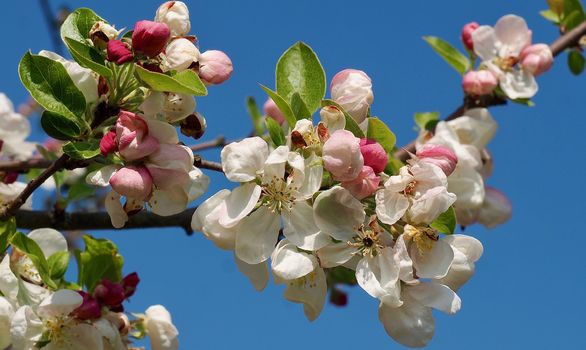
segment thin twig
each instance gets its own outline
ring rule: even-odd
[[[215,139],[198,144],[191,147],[192,151],[194,152],[198,152],[204,150],[211,149],[209,148],[223,147],[228,144],[228,143],[223,135],[218,135]]]
[[[34,158],[32,159],[24,160],[20,161],[16,161],[0,162],[0,172],[10,172],[12,171],[25,172],[31,169],[43,169],[47,168],[53,164],[53,161],[42,158]]]

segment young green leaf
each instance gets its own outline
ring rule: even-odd
[[[63,145],[63,152],[75,159],[90,159],[100,155],[100,149],[99,144],[101,140],[93,139],[86,142],[69,142]]]
[[[454,208],[450,207],[447,211],[443,213],[434,221],[429,226],[445,234],[453,234],[455,230],[456,226],[456,216]]]
[[[78,181],[71,186],[68,191],[67,196],[67,202],[70,202],[83,199],[89,198],[94,195],[96,191],[96,187],[88,185],[85,181]]]
[[[281,96],[267,87],[261,84],[261,87],[269,96],[275,103],[279,109],[283,114],[288,124],[293,129],[297,120],[288,102]]]
[[[71,78],[62,64],[46,57],[38,55],[33,55],[28,51],[20,61],[19,68],[19,75],[22,82],[35,100],[47,111],[55,113],[65,117],[74,122],[81,128],[85,125],[84,114],[85,116],[86,102],[83,93],[76,87]]]
[[[168,75],[150,71],[136,64],[135,70],[137,77],[150,87],[152,90],[156,91],[182,93],[198,96],[203,96],[207,95],[207,89],[199,77],[195,72],[188,70],[172,75]]]
[[[253,125],[254,131],[256,136],[260,136],[264,134],[263,118],[259,110],[255,100],[253,97],[248,97],[246,105]]]
[[[576,50],[573,50],[569,53],[568,58],[568,64],[571,72],[575,75],[580,75],[583,71],[585,67],[585,61],[584,57],[581,52],[580,52]]]
[[[51,277],[49,266],[43,252],[36,242],[20,232],[19,232],[12,236],[11,242],[12,246],[16,248],[26,255],[33,263],[44,283],[51,289],[56,290],[58,287]]]
[[[391,157],[393,150],[396,143],[396,138],[394,134],[383,121],[375,117],[368,118],[368,123],[367,138],[372,139],[378,142]]]
[[[550,9],[546,10],[540,11],[540,15],[547,20],[552,22],[555,24],[559,24],[560,19],[559,15]]]
[[[346,124],[345,129],[353,133],[356,137],[360,138],[364,138],[365,134],[356,122],[339,104],[332,100],[328,99],[321,100],[321,107],[330,106],[334,106],[340,109],[344,113],[345,119]]]
[[[93,47],[69,38],[64,38],[65,43],[73,58],[82,66],[88,68],[102,76],[109,78],[112,76],[112,71],[104,65],[105,60],[104,56]]]
[[[440,115],[439,112],[421,112],[419,113],[415,113],[414,116],[415,123],[416,123],[420,130],[430,130],[431,125],[435,126],[435,125],[439,120]]]
[[[276,71],[276,92],[286,100],[290,101],[294,93],[298,93],[306,105],[308,110],[312,113],[320,106],[320,101],[324,98],[326,89],[326,79],[324,70],[317,56],[309,46],[302,42],[297,42],[286,51],[280,58],[277,64]]]
[[[298,120],[304,119],[308,119],[311,120],[311,116],[312,114],[308,109],[304,102],[299,93],[296,92],[292,95],[291,100],[291,108],[293,112],[297,119]]]
[[[9,245],[10,240],[16,232],[16,222],[15,217],[11,217],[4,220],[0,220],[0,256],[5,252]]]
[[[96,239],[86,234],[83,238],[86,247],[84,252],[76,252],[75,255],[78,262],[78,284],[83,285],[91,292],[98,282],[105,278],[113,282],[119,282],[122,278],[123,259],[118,252],[118,249],[114,243],[105,239]]]
[[[68,16],[61,26],[60,34],[64,42],[66,37],[82,43],[89,39],[89,33],[94,24],[99,21],[104,21],[103,19],[90,9],[86,8],[78,8]]]
[[[265,120],[268,132],[275,146],[277,147],[285,144],[285,137],[284,132],[280,125],[273,119],[269,117],[265,119]]]
[[[77,138],[82,134],[82,130],[78,124],[65,116],[47,111],[44,111],[41,118],[41,125],[44,131],[50,136],[54,138],[59,140],[66,141]]]
[[[563,9],[564,14],[562,22],[561,22],[565,29],[567,31],[571,30],[586,20],[586,15],[580,0],[564,0]]]
[[[61,252],[57,252],[52,255],[47,259],[50,275],[52,279],[58,281],[64,276],[68,266],[70,256],[68,251],[63,251]]]
[[[458,72],[463,75],[466,71],[470,69],[470,62],[468,58],[463,54],[447,42],[437,37],[430,36],[426,36],[422,38],[448,63]]]

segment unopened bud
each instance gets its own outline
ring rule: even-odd
[[[95,299],[89,294],[83,291],[77,291],[83,297],[83,301],[81,305],[73,311],[74,317],[80,320],[84,320],[97,319],[101,317],[101,308],[97,300]]]
[[[285,120],[284,114],[281,111],[272,99],[269,96],[263,106],[263,107],[265,115],[275,120],[277,123],[282,124]]]
[[[388,156],[386,152],[381,145],[377,142],[373,140],[364,138],[360,140],[360,150],[364,159],[364,165],[371,167],[375,173],[380,173],[384,171],[388,162]]]
[[[233,70],[233,65],[231,60],[224,52],[217,50],[209,50],[202,53],[199,58],[199,75],[203,82],[207,84],[220,84],[229,79],[230,76]]]
[[[164,23],[155,22],[146,20],[143,20],[136,23],[134,29],[132,36],[132,45],[135,51],[139,52],[149,57],[155,57],[163,51],[170,37],[170,31],[168,26]]]
[[[478,71],[470,71],[465,74],[462,81],[462,84],[464,92],[469,95],[476,96],[488,95],[488,94],[492,93],[498,84],[498,80],[496,76],[491,72],[487,70],[482,70]]]
[[[190,40],[183,38],[179,38],[171,41],[166,47],[165,54],[164,67],[166,71],[175,70],[179,72],[186,70],[193,64],[199,60],[200,53],[196,46]]]
[[[201,138],[204,135],[207,125],[205,118],[201,114],[196,112],[196,113],[190,115],[181,122],[180,129],[183,135],[197,139]]]
[[[134,272],[124,277],[122,281],[122,286],[124,289],[125,297],[128,298],[134,294],[138,285],[140,281],[140,279],[137,273],[135,272]]]
[[[364,160],[360,148],[360,139],[355,137],[351,132],[344,130],[338,130],[330,135],[330,138],[324,143],[322,155],[324,163],[324,168],[332,173],[334,179],[341,182],[351,181],[357,178],[362,170],[364,164]]]
[[[107,44],[107,54],[106,58],[108,61],[116,63],[118,65],[129,62],[133,60],[133,54],[128,45],[120,40],[110,40]]]
[[[196,108],[196,102],[195,98],[191,95],[179,93],[166,93],[163,106],[162,111],[161,111],[165,118],[167,122],[172,123],[180,121],[193,114]]]
[[[420,161],[423,162],[433,164],[441,168],[447,177],[455,170],[458,160],[456,154],[450,149],[442,145],[429,144],[425,144],[416,154]]]
[[[467,24],[462,28],[461,35],[461,39],[463,43],[467,50],[472,51],[470,52],[474,51],[474,46],[472,37],[472,33],[480,26],[477,22],[472,22]]]
[[[109,132],[104,135],[100,141],[100,151],[103,156],[107,156],[109,154],[117,151],[118,150],[118,146],[116,142],[116,133],[114,130],[110,130]]]
[[[18,179],[19,173],[14,171],[10,171],[12,172],[7,172],[3,174],[1,181],[1,182],[6,184],[10,184],[14,183]]]
[[[485,196],[484,201],[479,211],[478,218],[477,217],[478,222],[488,228],[492,228],[496,226],[504,223],[510,219],[512,215],[512,204],[503,193],[491,187],[485,187]]]
[[[334,287],[335,288],[332,288],[330,292],[330,296],[329,300],[331,304],[336,305],[334,306],[342,307],[346,306],[348,302],[348,298],[347,293],[343,291],[338,288]]]
[[[93,296],[101,303],[106,306],[111,307],[115,307],[121,305],[125,298],[124,289],[121,284],[114,283],[104,278],[94,289]]]
[[[520,61],[521,65],[525,70],[529,72],[535,76],[538,76],[544,73],[550,69],[553,63],[554,58],[551,50],[548,45],[544,44],[535,44],[525,48],[521,53],[520,57]]]
[[[344,130],[346,122],[344,113],[336,106],[324,106],[320,111],[320,116],[321,120],[325,125],[330,133],[331,133],[337,130]]]
[[[360,173],[357,178],[351,181],[343,182],[342,181],[341,186],[345,188],[357,199],[361,200],[374,194],[377,190],[380,183],[380,177],[376,175],[375,171],[369,166],[365,165]]]
[[[189,11],[185,3],[180,1],[167,1],[158,8],[155,17],[155,21],[165,23],[169,26],[172,36],[184,36],[189,33],[190,29]]]
[[[89,36],[93,43],[96,48],[101,49],[105,49],[108,42],[117,38],[120,33],[114,27],[102,21],[97,21],[92,27],[89,33]]]
[[[336,74],[332,79],[330,87],[332,99],[338,103],[359,124],[363,122],[367,115],[374,98],[371,80],[367,74],[360,70],[350,69],[346,69]]]

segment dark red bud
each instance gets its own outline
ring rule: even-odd
[[[73,316],[80,320],[84,320],[97,319],[101,317],[101,308],[98,302],[92,296],[87,293],[83,291],[77,291],[83,298],[83,302],[78,308],[73,311]]]
[[[330,296],[329,300],[331,304],[336,305],[334,306],[342,307],[346,306],[348,302],[348,298],[347,293],[337,288],[333,288],[332,290],[331,288]]]
[[[103,136],[100,142],[100,148],[101,154],[105,156],[118,150],[118,146],[116,142],[116,132],[112,130],[111,130]]]
[[[94,297],[102,304],[111,308],[119,306],[125,300],[125,296],[124,289],[121,284],[115,283],[105,279],[103,279],[99,285],[95,287],[94,292]]]
[[[135,272],[132,273],[124,277],[122,281],[122,285],[124,289],[125,293],[125,297],[128,298],[132,296],[135,292],[138,284],[139,284],[140,280],[139,275]]]
[[[3,177],[2,182],[6,184],[10,184],[14,183],[17,179],[19,175],[18,172],[6,172]]]
[[[170,37],[170,30],[167,24],[153,21],[144,20],[136,23],[132,36],[132,43],[134,50],[152,58],[161,53],[164,49]]]
[[[107,61],[114,62],[118,65],[129,62],[133,60],[133,54],[128,45],[120,40],[110,40],[107,44]]]

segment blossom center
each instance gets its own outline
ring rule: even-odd
[[[282,178],[274,176],[269,183],[264,184],[262,190],[263,196],[262,203],[266,206],[273,212],[280,213],[284,210],[290,211],[293,207],[296,199],[295,195],[297,188],[289,184]]]
[[[407,238],[412,240],[416,245],[418,249],[420,254],[422,255],[431,251],[435,243],[439,239],[439,235],[435,229],[427,227],[415,227],[410,225],[406,225],[404,231]]]
[[[358,234],[353,241],[348,243],[350,245],[357,248],[359,253],[363,256],[376,257],[380,250],[384,248],[379,239],[379,232],[372,229],[372,228],[362,226],[358,232]]]
[[[410,196],[414,195],[416,186],[417,186],[417,181],[413,180],[405,187],[404,192],[405,195]]]
[[[519,59],[517,57],[509,56],[510,57],[500,58],[495,58],[494,62],[501,70],[507,72],[512,70],[513,66],[514,66],[518,63]]]

